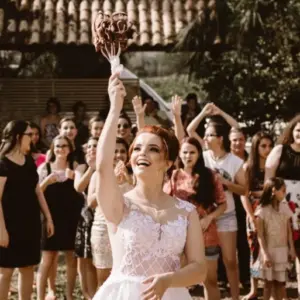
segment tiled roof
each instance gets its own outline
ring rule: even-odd
[[[122,11],[127,13],[129,21],[133,21],[137,30],[137,34],[133,41],[129,41],[129,47],[159,48],[163,48],[174,44],[178,33],[183,27],[194,19],[198,15],[204,14],[205,9],[210,8],[210,19],[216,18],[214,11],[216,5],[215,0],[0,0],[0,44],[0,48],[8,45],[16,47],[20,46],[29,45],[27,46],[44,44],[51,45],[61,44],[86,45],[92,45],[92,38],[91,25],[98,11],[101,10],[105,13],[111,13],[115,11]]]

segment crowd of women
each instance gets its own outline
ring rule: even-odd
[[[228,281],[231,299],[240,299],[240,284],[251,284],[250,293],[242,298],[248,300],[257,298],[259,281],[264,283],[263,299],[287,299],[285,287],[289,270],[296,260],[298,287],[300,292],[300,115],[291,120],[277,142],[270,133],[259,131],[252,138],[249,154],[245,151],[246,136],[234,119],[211,102],[197,112],[195,102],[190,99],[187,112],[183,113],[181,97],[172,97],[173,129],[154,125],[145,125],[145,106],[138,96],[131,101],[136,115],[138,132],[132,130],[131,120],[122,108],[126,91],[117,73],[109,79],[110,110],[106,116],[97,115],[89,120],[89,138],[83,138],[81,125],[72,117],[57,118],[59,107],[56,100],[49,99],[49,116],[42,120],[41,127],[33,123],[19,120],[9,122],[3,131],[0,149],[0,300],[8,299],[14,271],[18,268],[18,291],[20,300],[29,300],[35,287],[38,300],[56,299],[56,280],[60,253],[64,253],[66,269],[66,283],[65,296],[67,300],[75,299],[73,294],[78,273],[82,294],[85,299],[127,300],[184,300],[191,299],[187,287],[203,285],[206,300],[220,300],[219,280]],[[190,121],[182,118],[189,115]]]

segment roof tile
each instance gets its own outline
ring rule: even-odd
[[[2,0],[0,6],[0,45],[9,45],[56,44],[77,44],[75,45],[87,44],[91,45],[93,40],[91,26],[99,10],[109,13],[116,11],[123,11],[127,13],[129,21],[133,23],[137,33],[133,40],[129,41],[129,45],[150,47],[164,47],[175,43],[176,36],[185,25],[194,20],[195,16],[205,17],[204,10],[209,9],[209,22],[213,21],[217,19],[216,7],[216,0]]]

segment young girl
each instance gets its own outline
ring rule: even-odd
[[[272,289],[273,287],[273,295],[276,300],[280,300],[285,298],[285,281],[286,281],[289,258],[293,260],[295,257],[295,251],[292,236],[290,221],[292,214],[285,202],[282,202],[286,195],[286,187],[283,179],[277,177],[269,179],[265,182],[263,192],[260,200],[260,204],[255,213],[257,220],[258,239],[260,247],[260,276],[264,281],[264,289],[263,300],[270,300]]]

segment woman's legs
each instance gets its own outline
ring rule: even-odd
[[[87,280],[87,285],[89,294],[92,298],[94,296],[97,290],[98,283],[97,282],[97,273],[96,269],[93,264],[93,262],[91,258],[87,258],[89,259],[86,259]]]
[[[30,300],[31,298],[32,291],[33,287],[34,273],[34,266],[28,266],[30,267],[19,268],[18,288],[19,298],[19,300]]]
[[[10,286],[12,276],[14,269],[12,268],[0,268],[0,299],[3,300],[7,300],[8,298]]]
[[[49,271],[49,274],[47,282],[48,282],[48,292],[46,298],[46,300],[55,300],[56,298],[56,280],[58,264],[59,253],[55,258],[51,267]]]
[[[276,300],[282,300],[287,299],[285,286],[285,282],[281,282],[275,281],[273,282],[274,298]]]
[[[270,281],[265,280],[264,283],[263,298],[263,300],[270,300],[271,295],[272,293],[272,289],[273,283],[274,282]],[[278,299],[273,299],[276,300]]]
[[[297,249],[296,267],[297,279],[297,283],[298,293],[300,296],[300,261],[299,259],[300,255],[299,251],[300,253],[300,249]]]
[[[67,270],[67,300],[73,300],[73,292],[75,287],[77,272],[77,259],[75,256],[74,251],[66,251],[65,254]]]
[[[255,297],[257,296],[258,283],[258,279],[256,278],[251,277],[250,280],[251,286],[249,294],[248,294],[242,299],[245,300],[250,300]]]
[[[98,287],[99,289],[106,280],[109,276],[111,271],[111,269],[97,269],[97,277]]]
[[[47,279],[49,275],[50,271],[50,270],[57,259],[58,253],[59,252],[53,251],[43,251],[42,254],[42,259],[40,264],[39,267],[37,275],[37,299],[40,300],[44,300],[45,298]]]
[[[223,260],[225,266],[228,279],[230,286],[230,288],[232,300],[238,300],[239,298],[239,277],[237,260],[236,253],[236,245],[237,233],[236,231],[230,232],[220,231],[218,233],[222,252]]]
[[[89,300],[92,298],[90,294],[89,295],[88,287],[87,268],[87,259],[83,258],[77,258],[78,268],[78,272],[80,284],[83,296],[84,296],[84,298]]]
[[[205,300],[220,300],[220,293],[217,282],[217,277],[218,261],[217,259],[215,260],[206,260],[207,264],[207,268],[208,270],[206,279],[204,283],[204,288]]]

